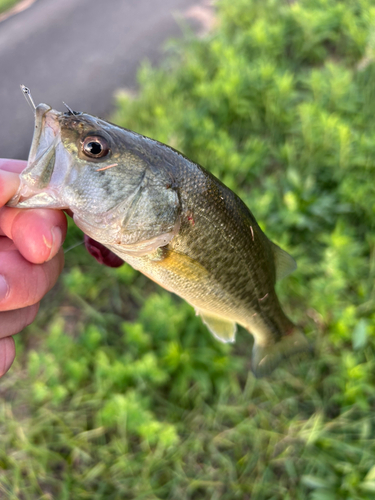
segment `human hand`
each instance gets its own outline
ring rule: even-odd
[[[67,227],[65,214],[61,211],[49,209],[21,209],[4,207],[8,200],[16,193],[19,183],[18,175],[26,166],[26,162],[17,160],[8,160],[0,159],[0,377],[10,368],[15,356],[15,347],[12,335],[18,333],[35,319],[41,298],[53,287],[64,266],[64,256],[61,246],[65,238]]]

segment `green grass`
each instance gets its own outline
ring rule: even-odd
[[[14,6],[17,2],[18,4],[20,0],[0,0],[0,13],[2,13]]]
[[[268,235],[296,258],[299,269],[277,286],[286,313],[302,325],[315,348],[315,357],[287,362],[270,377],[257,381],[250,372],[251,337],[242,329],[234,347],[216,343],[189,306],[125,265],[119,271],[98,266],[81,247],[66,253],[67,266],[59,284],[46,299],[37,321],[17,338],[18,354],[15,366],[1,382],[0,425],[0,496],[11,499],[76,499],[365,500],[375,498],[375,168],[375,56],[375,1],[302,0],[290,3],[273,0],[221,0],[218,5],[219,24],[214,32],[204,40],[189,39],[173,45],[173,54],[158,71],[145,65],[140,74],[140,93],[136,101],[120,95],[115,120],[123,125],[172,145],[213,172],[245,200]],[[67,248],[82,238],[77,228],[70,227]]]

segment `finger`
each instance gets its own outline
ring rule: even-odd
[[[10,239],[4,236],[0,236],[0,252],[17,251],[17,248],[15,247],[14,242]]]
[[[50,209],[20,209],[5,207],[0,210],[0,228],[4,234],[14,241],[15,245],[23,256],[32,263],[39,264],[51,260],[57,253],[65,238],[67,230],[66,216],[62,211]]]
[[[22,257],[18,251],[11,251],[1,252],[0,261],[0,311],[8,311],[23,308],[37,303],[55,284],[64,264],[64,254],[61,248],[57,255],[51,261],[38,265],[32,264]]]
[[[4,375],[8,371],[14,360],[15,356],[15,345],[13,337],[7,337],[0,340],[0,377]]]
[[[0,312],[0,339],[16,334],[20,332],[27,326],[31,324],[34,320],[38,311],[39,307],[39,303],[32,305],[24,308],[11,311],[6,311]]]
[[[22,160],[4,159],[0,159],[0,170],[1,170],[18,173],[22,172],[26,167],[27,166],[27,162]]]
[[[18,189],[19,185],[19,175],[13,172],[0,170],[0,207],[4,206],[16,193]]]

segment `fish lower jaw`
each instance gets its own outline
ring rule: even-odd
[[[68,207],[62,205],[61,201],[57,199],[54,195],[42,191],[38,192],[35,192],[35,189],[23,186],[12,199],[11,198],[7,204],[7,206],[15,208],[45,208],[64,209]]]

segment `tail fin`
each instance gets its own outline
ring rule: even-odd
[[[296,327],[294,331],[290,334],[281,338],[280,340],[271,345],[261,346],[255,342],[254,344],[252,356],[252,370],[257,379],[271,373],[282,360],[299,353],[311,353],[312,349],[303,333]]]

